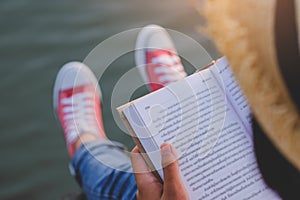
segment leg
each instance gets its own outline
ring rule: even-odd
[[[100,103],[101,93],[96,79],[91,71],[84,65],[80,63],[74,62],[64,66],[59,73],[56,80],[54,90],[54,106],[63,129],[69,153],[72,160],[70,167],[71,171],[83,189],[88,199],[135,199],[136,191],[136,183],[132,172],[130,159],[124,150],[124,146],[118,143],[113,143],[107,140],[102,123],[102,119]]]
[[[106,139],[102,123],[100,100],[101,93],[99,89],[97,80],[89,69],[81,63],[70,63],[63,67],[58,76],[55,84],[54,93],[54,106],[56,110],[64,132],[69,153],[71,158],[73,158],[70,169],[87,195],[88,199],[134,199],[137,191],[136,184],[132,171],[130,159],[124,151],[124,147],[117,143],[112,143]],[[136,61],[137,65],[144,65],[144,67],[139,67],[142,76],[151,91],[156,90],[172,82],[180,79],[186,76],[185,72],[175,48],[168,34],[163,28],[156,26],[149,26],[142,30],[137,41],[137,48],[142,50],[136,52]],[[151,46],[143,46],[147,44]]]
[[[71,164],[71,171],[84,191],[88,199],[134,199],[137,191],[135,180],[132,171],[130,159],[125,152],[124,146],[118,143],[113,143],[107,140],[101,140],[97,139],[81,145],[76,152]]]

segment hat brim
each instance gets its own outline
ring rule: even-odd
[[[271,0],[258,1],[248,0],[224,0],[220,1],[216,0],[207,0],[204,9],[208,24],[208,30],[220,51],[226,56],[230,63],[233,71],[251,106],[254,115],[269,138],[283,155],[296,167],[300,170],[300,125],[299,114],[288,92],[284,82],[281,76],[275,50],[274,21],[275,5],[277,1]]]

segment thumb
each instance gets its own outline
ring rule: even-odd
[[[179,173],[179,168],[177,159],[178,159],[176,152],[176,151],[172,145],[167,143],[165,143],[161,145],[161,149],[162,163],[164,175],[164,191],[168,193],[176,192],[180,188],[184,190],[185,190],[185,188],[182,182],[181,177]]]

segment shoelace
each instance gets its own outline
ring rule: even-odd
[[[153,64],[158,64],[162,65],[160,67],[156,67],[154,71],[155,74],[160,75],[158,81],[163,83],[166,82],[172,82],[183,78],[187,75],[186,74],[183,69],[179,57],[175,55],[171,56],[167,55],[162,55],[158,57],[151,60]]]
[[[63,120],[66,133],[66,138],[67,142],[71,143],[75,142],[79,135],[85,132],[96,134],[99,132],[99,126],[97,120],[95,116],[95,106],[94,99],[95,97],[93,93],[83,93],[75,94],[69,98],[65,98],[61,100],[62,105],[64,105],[63,111],[64,115]]]

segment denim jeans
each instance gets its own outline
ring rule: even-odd
[[[136,194],[137,190],[136,183],[132,169],[130,159],[128,155],[125,151],[125,147],[121,144],[116,142],[112,142],[108,140],[97,140],[83,145],[76,151],[75,155],[70,164],[70,170],[82,188],[89,200],[109,200],[113,200],[120,199],[125,200],[136,199]]]

